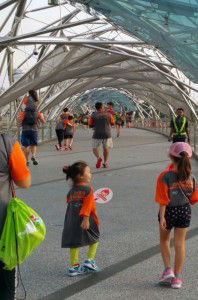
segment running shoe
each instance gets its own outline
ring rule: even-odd
[[[109,165],[107,163],[103,163],[103,168],[109,168]]]
[[[171,283],[171,288],[177,289],[181,288],[182,284],[182,280],[179,278],[172,278]]]
[[[83,266],[78,265],[76,266],[70,267],[68,271],[68,275],[72,277],[79,275],[83,275],[87,273],[88,271],[88,269],[87,268]]]
[[[100,168],[101,167],[102,159],[103,158],[99,157],[96,164],[96,168]]]
[[[99,270],[99,268],[96,264],[94,260],[90,259],[86,259],[83,266],[89,270],[92,271],[98,272]]]
[[[60,148],[59,144],[56,144],[57,145],[55,145],[57,152]]]
[[[166,283],[170,283],[172,279],[174,279],[175,276],[173,271],[171,268],[167,270],[164,270],[162,275],[159,280],[160,285],[161,284]]]
[[[70,149],[68,150],[72,150],[72,146],[67,147]]]
[[[35,157],[32,157],[31,159],[33,163],[33,165],[38,165],[38,162]]]
[[[66,146],[65,148],[64,146],[64,150],[67,151],[70,149]]]

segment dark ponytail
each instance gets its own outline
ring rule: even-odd
[[[179,181],[183,182],[188,180],[191,174],[192,169],[191,165],[190,160],[187,153],[184,151],[180,153],[180,156],[182,157],[173,157],[173,159],[177,165],[177,168]]]
[[[75,183],[79,182],[80,180],[79,176],[83,176],[85,169],[88,165],[84,162],[83,161],[79,161],[69,166],[64,166],[63,169],[63,173],[67,174],[66,175],[66,180],[70,179]]]
[[[30,89],[29,94],[33,99],[36,103],[38,100],[38,96],[36,91],[35,90],[31,90]]]

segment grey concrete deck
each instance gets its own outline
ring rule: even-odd
[[[46,144],[39,147],[38,157],[40,162],[39,166],[31,167],[33,178],[33,186],[28,190],[17,190],[18,197],[24,200],[42,216],[47,226],[47,238],[25,263],[21,267],[22,276],[27,292],[27,300],[46,299],[44,300],[81,299],[93,300],[119,299],[150,300],[161,299],[197,299],[198,289],[197,281],[198,271],[197,249],[198,245],[198,206],[193,206],[192,223],[186,244],[187,248],[186,261],[183,273],[183,288],[180,290],[158,287],[157,282],[163,268],[159,248],[159,244],[157,214],[158,208],[154,201],[156,177],[168,163],[167,152],[169,145],[165,137],[146,131],[135,129],[123,129],[120,139],[114,139],[114,148],[111,152],[110,163],[111,168],[107,170],[96,170],[94,158],[91,151],[91,138],[92,130],[85,130],[79,129],[76,134],[73,151],[64,153],[56,151],[53,143]],[[65,181],[64,176],[61,170],[63,165],[72,163],[80,159],[89,163],[93,172],[93,178],[92,183],[95,189],[105,186],[110,187],[114,193],[112,201],[105,205],[97,205],[98,214],[101,222],[100,230],[101,234],[100,244],[96,258],[96,262],[101,267],[101,272],[83,277],[70,278],[66,275],[69,264],[69,251],[60,248],[62,228],[66,206],[65,199],[69,186]],[[81,262],[86,256],[87,248],[82,248],[80,254]],[[197,162],[193,161],[194,175],[198,174]]]

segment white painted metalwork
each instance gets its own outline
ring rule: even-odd
[[[41,100],[39,108],[45,114],[47,119],[55,118],[65,104],[77,109],[80,102],[80,98],[86,91],[101,88],[107,88],[119,90],[126,90],[133,98],[135,104],[143,119],[145,114],[150,118],[154,117],[159,120],[159,112],[169,115],[171,109],[172,114],[178,106],[182,106],[189,120],[197,120],[197,98],[198,88],[194,85],[157,49],[153,45],[149,45],[132,35],[109,23],[101,16],[91,16],[86,12],[81,12],[80,7],[74,8],[65,1],[60,1],[58,6],[49,6],[33,5],[30,0],[10,1],[0,3],[0,13],[6,12],[0,23],[1,34],[0,39],[0,87],[3,92],[0,96],[0,106],[10,116],[10,127],[14,124],[15,119],[22,106],[22,101],[17,100],[31,89],[39,90]],[[12,72],[18,68],[22,69],[23,76],[14,83]],[[149,103],[149,114],[141,104],[142,101]],[[6,111],[9,103],[11,111]],[[41,13],[47,17],[41,19]],[[51,18],[47,19],[48,12]]]

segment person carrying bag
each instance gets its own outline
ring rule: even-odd
[[[31,184],[31,178],[30,171],[26,165],[26,160],[23,153],[19,143],[14,141],[9,135],[5,134],[1,134],[0,137],[0,237],[2,237],[2,234],[7,217],[7,209],[11,199],[12,195],[12,191],[11,184],[12,180],[18,187],[25,188],[29,188]],[[12,270],[6,270],[4,262],[0,258],[0,299],[7,300],[11,300],[15,299],[15,292],[16,271],[14,267]]]

